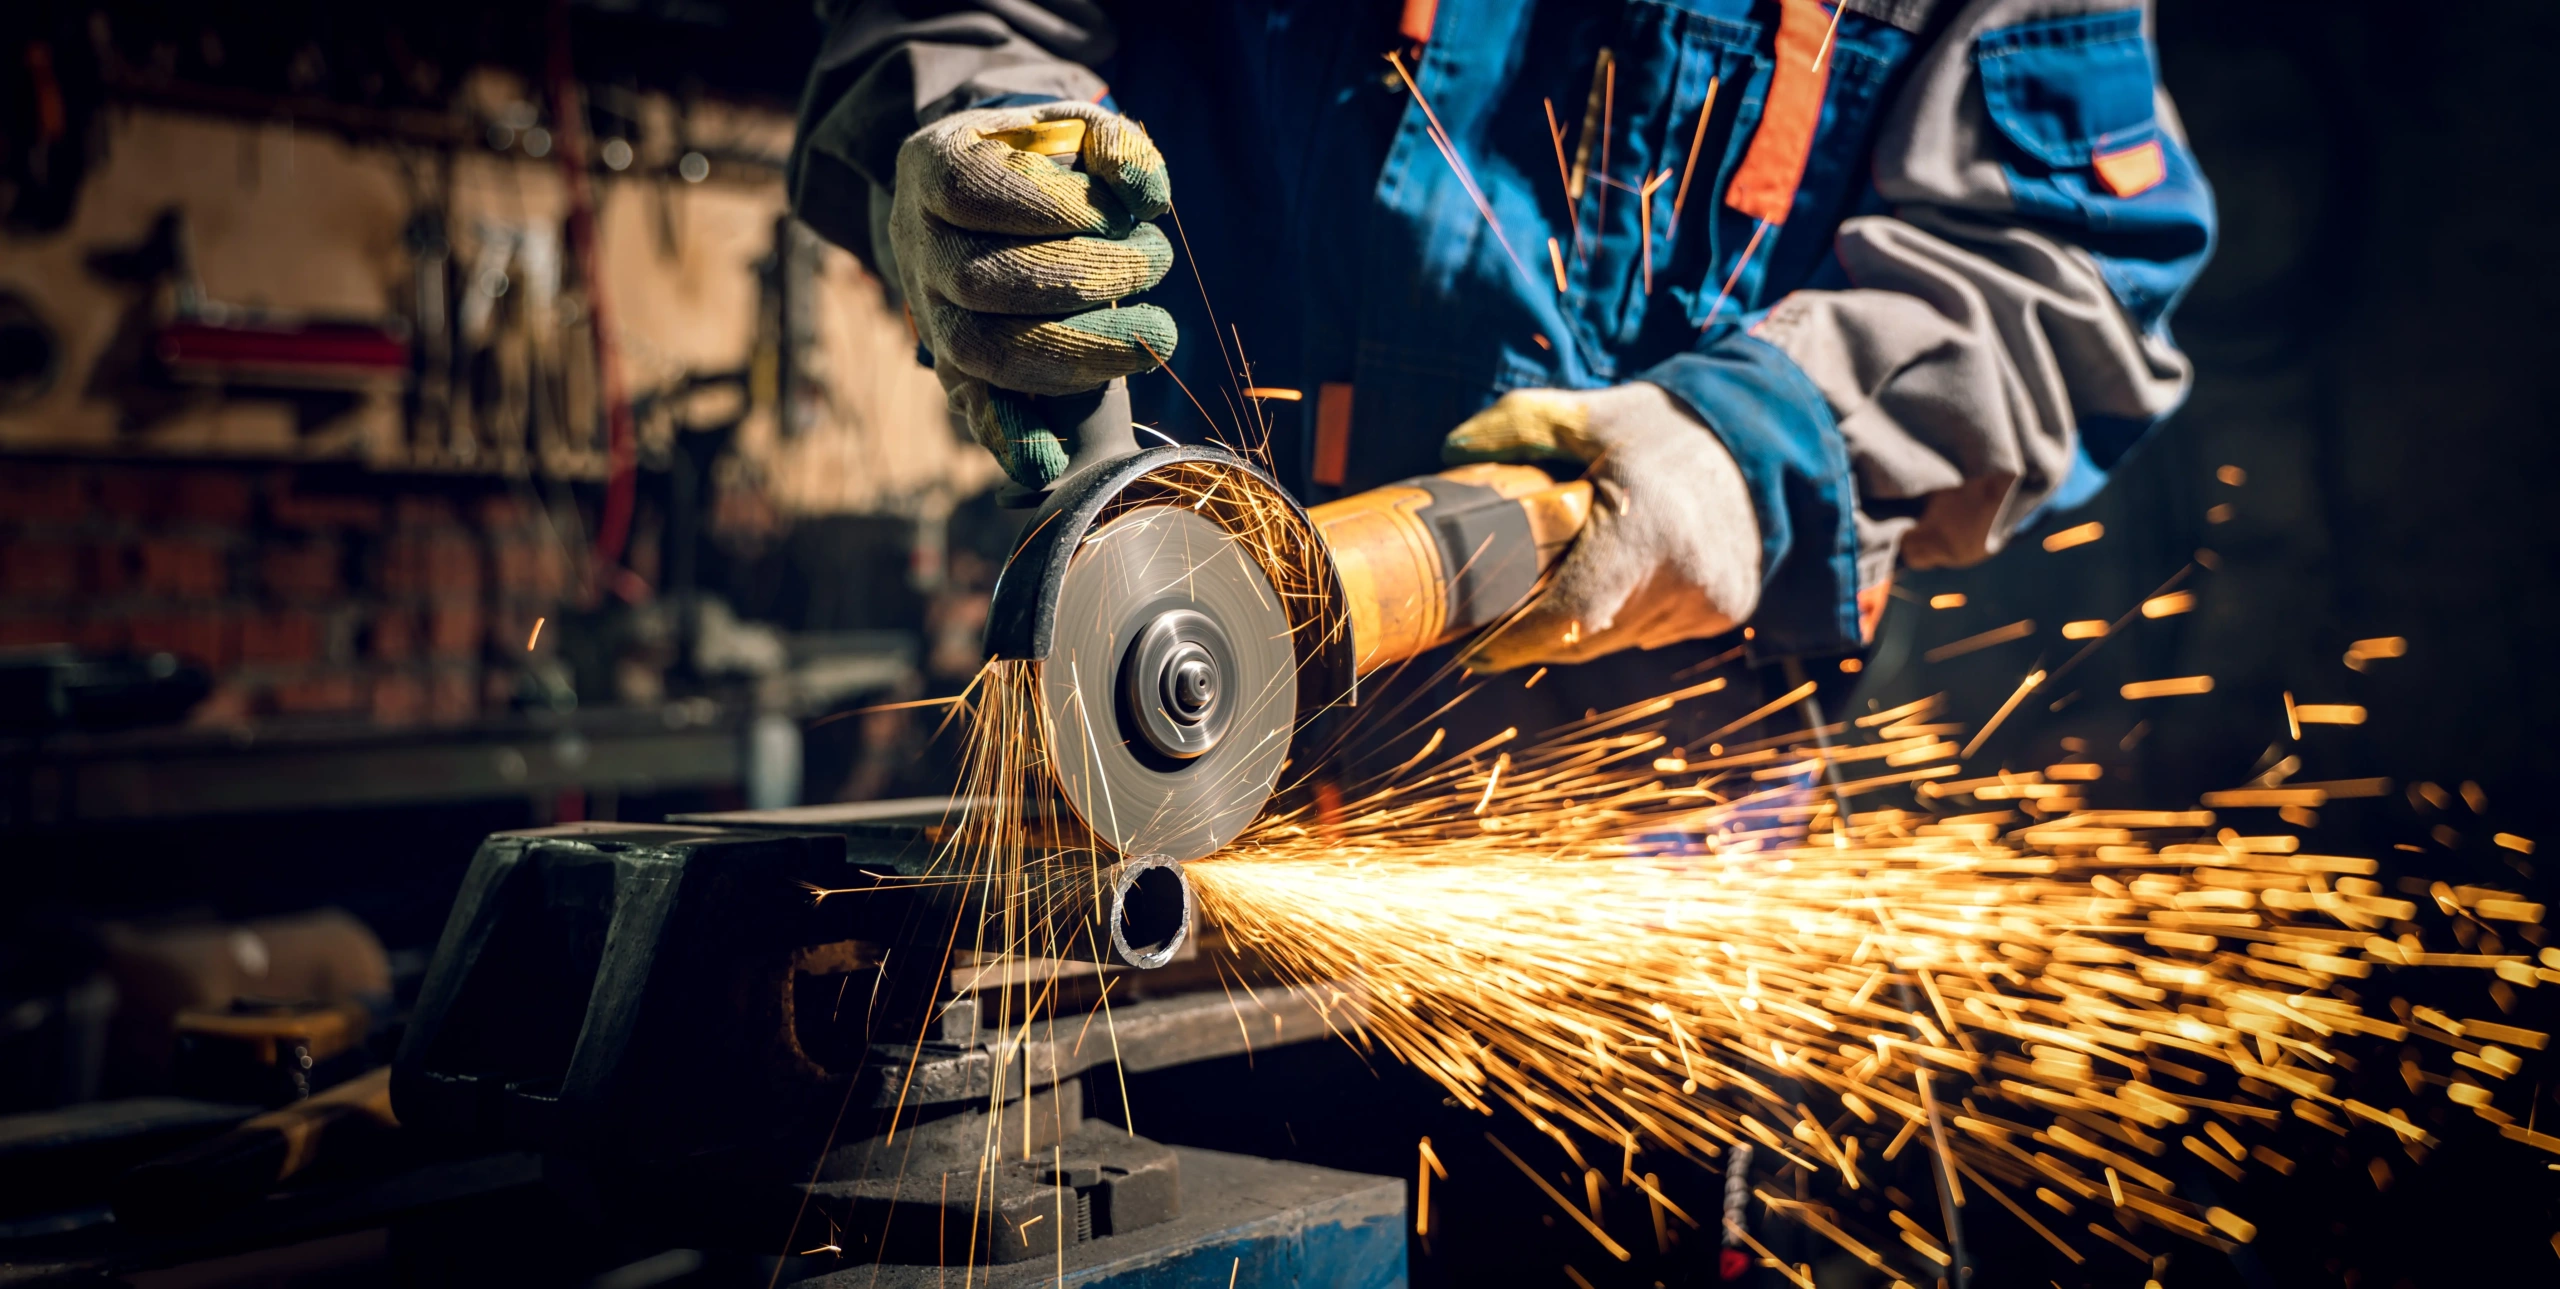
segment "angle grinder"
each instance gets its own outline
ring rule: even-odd
[[[1301,736],[1326,712],[1357,703],[1359,678],[1497,621],[1525,601],[1581,529],[1592,503],[1589,483],[1557,481],[1531,465],[1478,464],[1400,482],[1307,510],[1256,466],[1220,446],[1137,446],[1124,380],[1095,392],[1039,400],[1050,424],[1069,428],[1069,470],[1047,491],[1015,490],[1013,504],[1037,506],[994,589],[986,645],[992,658],[1028,661],[1036,671],[1042,757],[1067,806],[1101,844],[1124,855],[1199,859],[1234,841],[1268,804]],[[1084,124],[1070,119],[995,136],[1072,166]]]

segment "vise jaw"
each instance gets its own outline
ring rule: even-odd
[[[395,1062],[391,1095],[404,1127],[457,1148],[531,1151],[546,1157],[548,1173],[607,1211],[700,1241],[759,1250],[825,1243],[863,1260],[935,1260],[939,1250],[974,1247],[989,1262],[1054,1256],[1062,1245],[1139,1228],[1177,1215],[1178,1167],[1172,1150],[1083,1116],[1082,1061],[1063,1057],[1054,1043],[1006,1042],[980,1029],[975,996],[954,993],[946,960],[955,910],[945,889],[923,880],[937,835],[927,823],[890,820],[811,827],[586,824],[495,834],[480,846],[444,930]]]

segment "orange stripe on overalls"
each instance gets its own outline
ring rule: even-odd
[[[1760,121],[1747,153],[1725,196],[1727,206],[1770,224],[1784,224],[1799,186],[1819,124],[1831,60],[1823,46],[1832,29],[1832,13],[1818,0],[1781,0],[1781,18],[1775,45],[1776,62]]]
[[[1412,45],[1425,45],[1429,43],[1436,18],[1437,0],[1404,0],[1399,25],[1399,32]]]

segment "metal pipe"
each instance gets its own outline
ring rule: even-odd
[[[1194,897],[1181,861],[1165,856],[1144,856],[1120,861],[1105,872],[1111,893],[1107,915],[1113,958],[1127,965],[1148,970],[1170,962],[1187,942],[1194,917]]]
[[[856,938],[884,945],[1008,947],[1020,957],[1066,959],[1153,970],[1172,961],[1187,945],[1196,913],[1194,895],[1181,861],[1162,855],[1112,857],[1086,851],[1066,851],[969,877],[878,877],[879,886],[861,893],[864,910],[853,930]],[[971,926],[985,928],[982,935],[972,936]]]

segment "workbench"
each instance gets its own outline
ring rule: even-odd
[[[246,1258],[337,1258],[426,1281],[507,1255],[493,1221],[534,1213],[565,1247],[542,1255],[634,1287],[661,1282],[937,1285],[964,1262],[974,1283],[1145,1286],[1277,1283],[1393,1287],[1405,1281],[1405,1186],[1400,1180],[1155,1143],[1112,1119],[1125,1076],[1321,1040],[1359,1024],[1356,998],[1256,974],[1215,944],[1151,971],[1066,959],[947,955],[893,971],[914,911],[892,897],[812,899],[810,890],[926,871],[952,803],[939,800],[677,817],[659,825],[589,823],[497,833],[481,847],[407,1026],[390,1088],[402,1125],[387,1146],[338,1160],[211,1219],[130,1226],[96,1194],[47,1212],[0,1218],[0,1286],[138,1273]],[[1046,1023],[1024,1024],[1019,1010],[1027,997],[1049,999]],[[207,1109],[198,1128],[217,1132],[229,1121]]]

